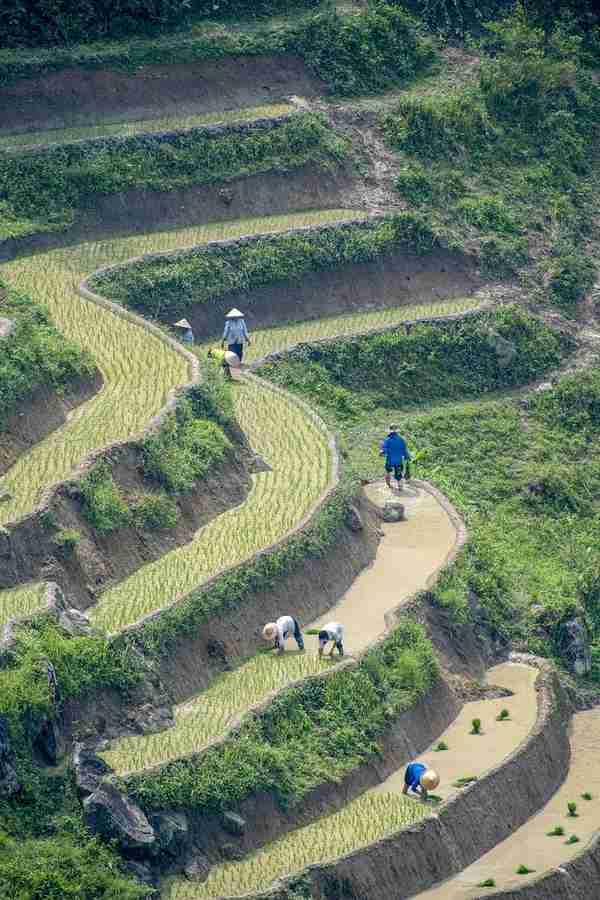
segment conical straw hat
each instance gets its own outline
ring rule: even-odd
[[[420,777],[420,783],[423,788],[428,791],[434,790],[440,783],[440,779],[437,773],[433,770],[428,770]]]
[[[233,308],[226,316],[226,318],[243,318],[244,314],[236,308]]]
[[[277,628],[276,624],[271,622],[266,624],[263,629],[262,635],[265,640],[273,640],[277,633]]]
[[[191,326],[188,320],[184,318],[182,318],[182,319],[175,323],[175,327],[187,328],[191,328]]]

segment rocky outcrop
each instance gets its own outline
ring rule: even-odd
[[[8,728],[8,722],[5,716],[0,716],[0,796],[12,796],[20,791],[21,787],[16,773],[13,767],[14,759],[10,743]]]
[[[589,636],[585,626],[579,618],[575,617],[564,623],[561,627],[559,635],[559,650],[561,658],[566,662],[570,670],[574,675],[581,676],[589,674],[592,664]]]
[[[187,844],[188,834],[188,823],[187,818],[184,814],[170,811],[157,813],[151,816],[151,823],[156,833],[158,849],[163,852],[172,857],[178,857]]]
[[[122,850],[135,854],[139,852],[146,854],[156,852],[158,848],[157,836],[154,829],[140,808],[120,792],[112,782],[104,781],[93,793],[84,800],[84,813],[88,827],[110,840],[116,840]]]
[[[403,521],[405,517],[405,509],[403,504],[396,500],[390,500],[385,502],[377,511],[381,519],[385,522],[391,523],[396,522]]]
[[[110,771],[108,766],[102,759],[79,743],[76,743],[74,747],[73,760],[76,784],[81,794],[87,795],[91,794],[99,788],[103,779]]]

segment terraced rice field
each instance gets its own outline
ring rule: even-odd
[[[331,860],[421,820],[429,811],[427,805],[393,794],[366,794],[353,801],[340,811],[291,833],[240,862],[233,862],[213,869],[204,883],[198,884],[181,879],[172,879],[165,884],[163,896],[169,900],[207,900],[211,898],[237,896],[263,889],[278,878],[300,870],[313,863]]]
[[[402,796],[405,764],[400,769],[378,786],[350,803],[340,811],[294,831],[238,862],[231,862],[214,868],[202,885],[179,878],[167,879],[164,884],[163,896],[169,900],[211,900],[218,897],[236,897],[249,893],[267,890],[278,877],[301,872],[306,866],[327,862],[386,837],[431,813],[431,805]],[[537,708],[534,686],[538,671],[527,666],[504,664],[488,671],[488,682],[514,691],[514,696],[491,700],[480,700],[465,704],[458,717],[440,738],[450,747],[446,752],[434,753],[434,744],[419,758],[438,771],[442,779],[438,792],[446,800],[457,792],[452,783],[464,776],[479,777],[502,762],[527,736],[535,723]],[[475,717],[482,718],[483,734],[477,737],[470,734],[470,722]],[[510,710],[510,721],[499,722],[495,719],[504,706]],[[451,893],[444,896],[451,900],[459,896]]]
[[[174,115],[165,117],[127,122],[106,123],[102,124],[41,131],[33,131],[0,136],[0,148],[17,148],[64,143],[91,138],[112,136],[127,137],[143,133],[150,134],[185,129],[189,129],[203,125],[239,122],[265,117],[275,117],[293,112],[294,107],[289,104],[281,103],[230,111],[200,115]]]
[[[33,612],[40,607],[42,601],[45,584],[40,582],[23,585],[14,589],[0,592],[0,629],[15,615],[17,610],[19,615],[25,616]]]
[[[313,629],[333,619],[344,622],[346,652],[357,655],[385,631],[385,614],[425,585],[429,577],[442,565],[456,540],[456,532],[447,514],[432,495],[423,491],[412,490],[404,495],[407,519],[403,524],[381,525],[384,533],[374,564],[363,571],[335,607],[309,626]],[[287,651],[283,657],[259,654],[234,671],[226,673],[207,690],[175,709],[175,726],[158,734],[134,736],[117,741],[110,750],[102,754],[108,763],[121,775],[168,762],[199,751],[212,740],[222,735],[235,718],[276,689],[281,690],[298,678],[321,671],[331,663],[328,658],[320,661],[316,655],[317,638],[306,635],[306,654]],[[390,495],[386,488],[374,501],[383,503]]]

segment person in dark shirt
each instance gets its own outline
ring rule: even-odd
[[[403,476],[407,481],[410,477],[410,455],[405,440],[397,433],[397,426],[392,424],[390,426],[388,435],[381,444],[380,449],[380,454],[385,457],[385,480],[387,485],[391,490],[391,474],[393,470],[398,489]]]

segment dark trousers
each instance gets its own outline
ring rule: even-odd
[[[304,642],[300,627],[296,619],[294,617],[294,638],[300,650],[304,650]]]
[[[241,362],[243,358],[243,343],[234,343],[228,345],[228,350],[236,354]]]

